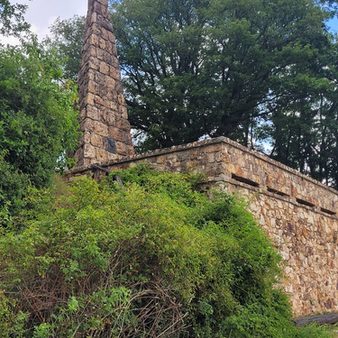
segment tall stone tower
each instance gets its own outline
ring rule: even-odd
[[[76,153],[77,166],[88,166],[95,163],[101,164],[133,154],[134,150],[132,143],[127,111],[122,89],[119,65],[117,57],[116,41],[109,18],[108,5],[108,0],[89,0],[81,65],[79,76],[80,114],[80,123],[83,134],[79,148]]]

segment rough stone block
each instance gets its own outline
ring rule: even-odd
[[[103,148],[104,146],[104,138],[101,136],[95,133],[93,133],[92,135],[91,133],[90,143],[94,146],[98,148]]]
[[[88,158],[95,159],[96,155],[95,147],[94,147],[90,144],[87,143],[83,145],[83,153],[85,158]]]
[[[105,75],[109,75],[110,71],[110,69],[109,65],[104,62],[100,62],[99,69],[100,73],[104,74]]]

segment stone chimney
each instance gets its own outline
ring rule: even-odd
[[[100,164],[134,154],[132,143],[127,111],[122,89],[119,64],[117,57],[116,41],[110,21],[108,9],[108,0],[89,0],[81,65],[78,81],[79,85],[81,130],[83,134],[80,146],[76,153],[77,166],[88,166],[95,163]]]

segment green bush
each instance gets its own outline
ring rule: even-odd
[[[62,83],[62,69],[59,61],[52,52],[46,52],[34,41],[17,47],[6,48],[0,45],[0,176],[0,213],[15,214],[22,204],[22,199],[31,185],[38,187],[47,187],[56,168],[61,169],[65,167],[67,160],[67,155],[76,148],[78,137],[78,129],[77,112],[74,106],[77,98],[75,85],[70,82]]]
[[[40,191],[26,202],[30,209],[21,215],[21,231],[4,230],[0,242],[0,302],[5,305],[0,313],[0,326],[7,337],[13,337],[12,328],[17,327],[16,337],[260,337],[304,337],[292,324],[288,300],[275,286],[280,258],[241,202],[223,193],[212,192],[209,198],[195,189],[197,177],[192,175],[159,173],[141,165],[134,168],[116,173],[123,181],[123,186],[111,177],[100,184],[88,178],[77,179],[68,186],[60,181],[48,191]],[[317,337],[325,337],[323,330],[309,328],[310,333],[316,330]]]
[[[23,198],[27,192],[30,185],[29,177],[18,170],[13,166],[4,160],[4,156],[0,153],[0,178],[1,176],[0,185],[0,227],[5,226],[9,224],[11,219],[11,214],[23,207]]]

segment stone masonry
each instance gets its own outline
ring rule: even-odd
[[[205,177],[204,185],[206,189],[215,186],[244,198],[256,219],[271,239],[283,258],[284,278],[281,282],[285,290],[289,294],[295,316],[299,316],[338,311],[338,192],[294,170],[263,155],[248,149],[226,138],[219,138],[211,140],[184,145],[133,156],[101,165],[100,170],[96,166],[79,168],[68,174],[73,176],[88,174],[96,178],[118,169],[125,168],[143,162],[150,162],[156,169],[182,172],[186,171],[202,173]]]
[[[134,153],[131,137],[127,111],[122,89],[115,37],[109,19],[108,0],[89,0],[81,67],[79,75],[80,113],[80,123],[83,134],[79,148],[75,155],[78,166],[106,162],[110,160],[115,160]]]
[[[149,162],[159,170],[202,172],[205,178],[203,183],[205,190],[215,186],[246,199],[249,208],[267,234],[271,239],[283,258],[284,278],[281,282],[285,290],[289,294],[295,316],[300,316],[318,313],[338,312],[338,192],[298,172],[259,153],[252,151],[224,137],[155,151],[134,156],[126,107],[121,88],[119,68],[114,35],[108,19],[108,0],[89,0],[89,4],[82,64],[79,78],[81,113],[82,142],[76,155],[78,162],[76,168],[66,174],[67,179],[82,175],[91,175],[96,178],[118,169],[126,168],[141,162]]]

